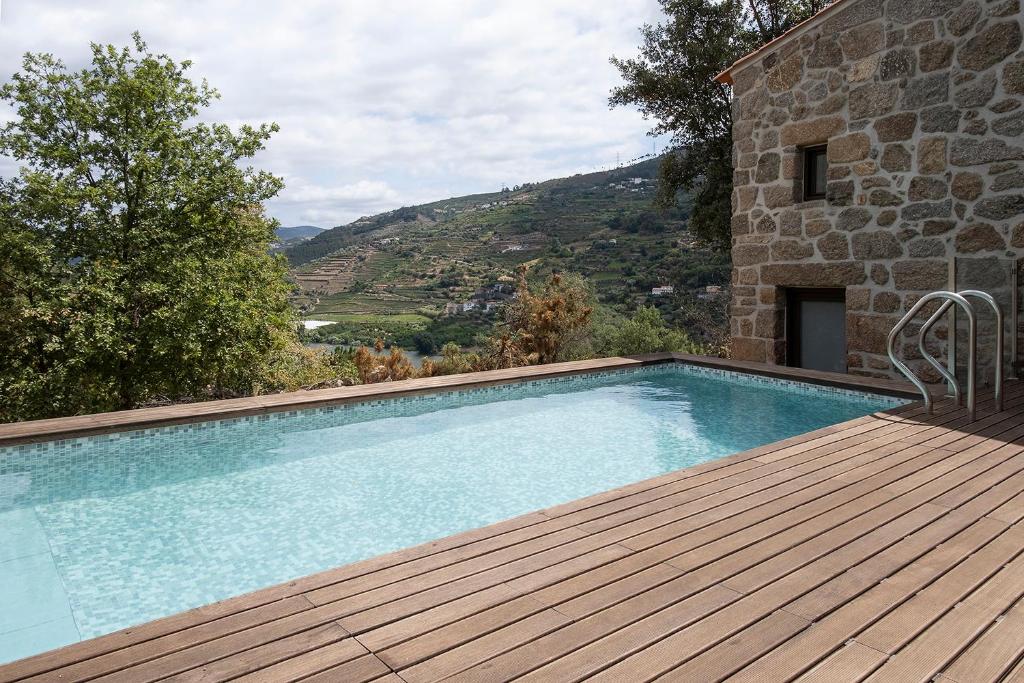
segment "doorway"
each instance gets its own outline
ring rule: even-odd
[[[787,290],[787,365],[807,369],[845,373],[847,368],[845,288],[827,288],[818,289],[792,288]]]

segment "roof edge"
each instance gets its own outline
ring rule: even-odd
[[[732,73],[737,69],[746,64],[765,51],[776,48],[821,23],[826,17],[831,16],[836,8],[850,3],[855,0],[836,0],[812,16],[787,31],[779,36],[737,60],[731,65],[714,77],[714,81],[728,85],[733,85]]]

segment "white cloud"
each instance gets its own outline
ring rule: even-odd
[[[649,125],[633,110],[608,110],[607,95],[619,78],[607,57],[635,53],[641,24],[657,19],[656,0],[586,3],[575,0],[521,0],[513,4],[477,0],[381,1],[159,0],[154,1],[96,0],[84,7],[74,0],[5,0],[0,30],[0,79],[17,70],[24,51],[49,51],[75,67],[88,60],[88,41],[126,44],[137,28],[154,50],[194,61],[193,77],[206,77],[224,96],[205,116],[231,123],[275,121],[282,126],[256,164],[286,178],[287,188],[268,208],[287,225],[310,221],[329,226],[399,206],[589,170],[650,151]]]

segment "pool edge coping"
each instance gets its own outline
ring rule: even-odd
[[[911,399],[921,398],[919,392],[909,383],[890,380],[686,354],[664,352],[623,357],[616,357],[559,363],[327,389],[286,392],[234,399],[224,399],[120,411],[0,424],[0,447],[69,439],[143,429],[339,405],[525,382],[535,380],[668,363],[692,365],[801,382],[809,384]]]

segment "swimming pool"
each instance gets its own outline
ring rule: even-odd
[[[0,663],[283,581],[606,490],[900,404],[903,400],[677,364],[671,364],[467,390],[5,448],[0,448]]]

